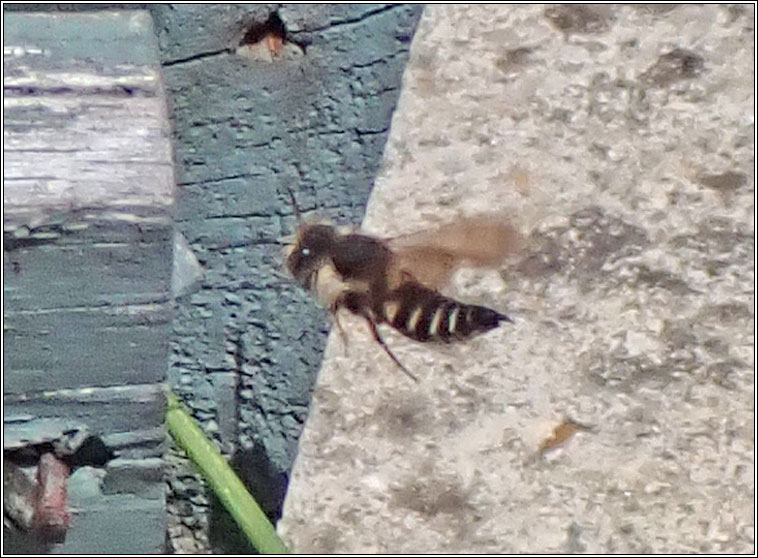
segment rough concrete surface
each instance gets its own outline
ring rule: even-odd
[[[508,312],[516,322],[462,345],[441,347],[414,343],[384,329],[388,342],[405,365],[422,378],[418,386],[399,373],[359,321],[344,317],[351,338],[346,355],[338,334],[330,338],[278,529],[298,552],[476,552],[754,553],[754,7],[749,5],[427,6],[413,43],[381,173],[371,198],[363,228],[377,234],[392,235],[483,211],[507,211],[529,238],[525,250],[502,270],[460,273],[448,293]],[[568,419],[587,427],[546,452],[555,428]]]

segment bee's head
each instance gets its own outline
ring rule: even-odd
[[[332,225],[322,224],[302,225],[293,243],[285,248],[286,259],[285,264],[288,270],[297,281],[303,284],[307,283],[310,276],[323,264],[324,260],[329,258],[332,251],[337,234],[335,229]]]

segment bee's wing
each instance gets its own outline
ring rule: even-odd
[[[425,285],[438,289],[443,287],[449,280],[451,275],[459,266],[482,267],[496,267],[508,256],[517,251],[522,243],[520,233],[503,218],[502,216],[489,216],[464,218],[437,228],[387,239],[387,244],[394,254],[392,276],[398,282],[409,276]]]

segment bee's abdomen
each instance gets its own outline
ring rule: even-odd
[[[401,333],[412,339],[423,342],[428,341],[437,341],[448,342],[465,339],[490,330],[498,326],[503,321],[512,321],[508,317],[491,309],[481,306],[464,304],[443,296],[436,292],[417,283],[407,282],[387,295],[381,310],[383,320]]]

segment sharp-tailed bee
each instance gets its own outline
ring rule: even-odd
[[[421,342],[450,342],[464,340],[497,327],[502,322],[513,322],[508,316],[485,306],[462,303],[439,293],[458,266],[495,267],[518,248],[520,235],[500,218],[489,216],[468,218],[431,230],[385,239],[354,232],[347,232],[331,224],[307,224],[303,222],[293,194],[290,190],[299,225],[297,233],[285,248],[285,266],[297,282],[316,296],[322,304],[330,309],[344,339],[345,335],[337,314],[342,308],[365,319],[374,338],[399,368],[415,381],[416,377],[408,371],[387,346],[376,326],[387,324],[408,338]]]

